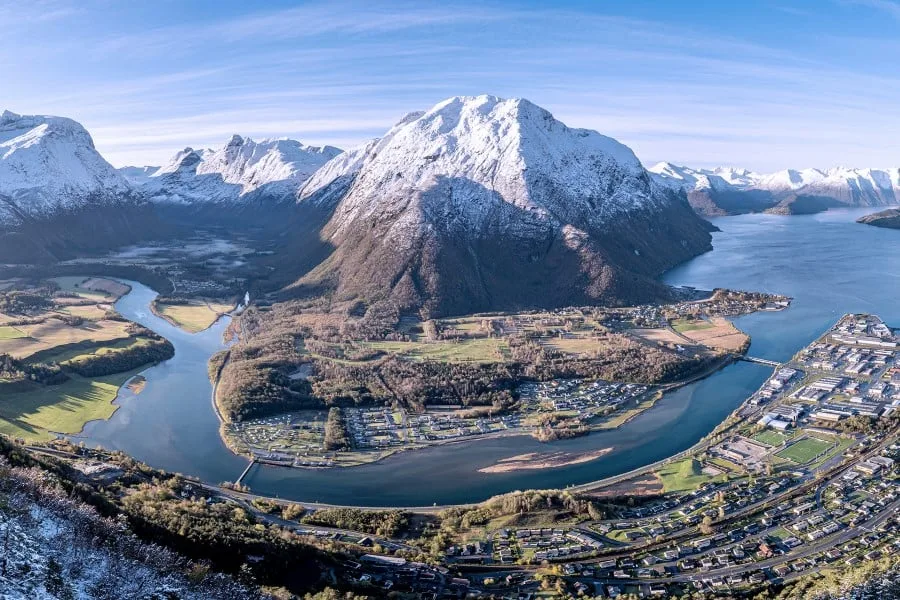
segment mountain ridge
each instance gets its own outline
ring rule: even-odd
[[[256,141],[235,134],[226,144],[217,149],[196,149],[188,147],[176,153],[168,163],[144,175],[148,167],[124,167],[125,172],[132,174],[137,189],[153,202],[181,204],[208,203],[237,203],[246,198],[256,199],[265,198],[277,201],[291,199],[302,184],[329,160],[340,154],[341,150],[331,146],[308,146],[298,141],[285,138]]]
[[[695,169],[666,162],[661,162],[647,169],[660,184],[685,191],[692,206],[701,214],[708,216],[766,211],[781,214],[799,214],[820,211],[835,207],[889,206],[900,202],[900,168],[881,169],[837,167],[828,169],[788,169],[766,174],[736,168]]]
[[[545,110],[525,100],[485,96],[449,98],[427,111],[408,114],[381,138],[335,158],[301,188],[297,205],[324,207],[332,211],[320,234],[333,248],[332,254],[293,287],[330,288],[340,297],[389,300],[404,309],[421,308],[431,314],[471,312],[490,308],[634,300],[663,295],[667,289],[652,278],[673,265],[710,248],[709,224],[696,217],[682,194],[654,182],[630,149],[615,140],[592,131],[567,127]]]

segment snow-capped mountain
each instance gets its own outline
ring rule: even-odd
[[[84,127],[71,119],[52,116],[27,116],[5,111],[0,115],[0,225],[8,227],[21,224],[23,220],[41,218],[79,209],[87,205],[100,205],[121,202],[131,196],[131,186],[96,150],[92,139]]]
[[[724,214],[762,210],[787,213],[816,211],[835,206],[880,206],[897,204],[900,199],[900,169],[854,169],[841,167],[824,170],[820,169],[784,170],[769,174],[763,174],[744,170],[727,168],[707,169],[694,169],[663,162],[648,168],[658,182],[676,189],[685,189],[694,208],[704,214]]]
[[[281,200],[293,198],[300,186],[319,168],[342,151],[330,146],[318,147],[305,145],[295,140],[283,139],[256,141],[236,135],[225,145],[218,150],[186,148],[175,155],[169,163],[148,174],[143,180],[133,179],[140,189],[150,200],[177,203],[210,203],[234,202],[247,197]]]
[[[137,166],[127,166],[117,169],[118,171],[132,186],[137,187],[144,184],[155,172],[159,170],[160,166],[145,166],[141,167]]]
[[[337,249],[332,257],[304,279],[337,281],[338,292],[370,298],[388,293],[403,306],[423,305],[437,313],[460,312],[503,306],[533,304],[555,305],[602,298],[631,300],[661,288],[648,278],[710,247],[709,226],[692,212],[683,195],[655,182],[627,146],[593,131],[569,128],[545,110],[525,100],[482,96],[450,98],[427,111],[408,114],[380,139],[333,159],[302,187],[298,196],[300,206],[336,203],[322,236]]]
[[[24,116],[7,111],[0,114],[0,262],[33,262],[50,261],[92,252],[102,251],[155,235],[159,224],[125,178],[98,153],[91,137],[82,125],[70,119],[52,116]]]

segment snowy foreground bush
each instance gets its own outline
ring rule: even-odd
[[[259,599],[259,594],[224,575],[211,573],[204,565],[191,562],[163,547],[142,542],[133,535],[122,522],[100,517],[93,508],[68,498],[46,473],[38,469],[14,468],[0,458],[0,600],[42,600],[197,599]]]
[[[823,593],[816,596],[816,600],[900,600],[900,566],[894,564],[894,567],[886,571],[870,575],[866,581],[853,585],[845,585],[841,590]]]

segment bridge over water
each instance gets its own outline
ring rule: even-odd
[[[769,366],[774,368],[778,368],[782,366],[782,363],[762,358],[745,355],[740,356],[740,360]]]

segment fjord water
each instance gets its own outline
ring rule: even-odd
[[[442,446],[399,454],[375,464],[349,469],[307,470],[255,466],[245,480],[254,492],[302,501],[367,506],[417,506],[470,502],[515,489],[564,487],[622,473],[672,455],[693,445],[760,386],[771,371],[764,366],[741,362],[669,394],[654,407],[617,429],[545,445],[523,435]],[[809,216],[748,215],[715,219],[721,232],[714,234],[714,250],[676,268],[663,277],[667,283],[708,289],[719,287],[781,293],[795,298],[790,309],[780,312],[762,312],[736,319],[736,325],[752,336],[751,355],[782,361],[787,359],[846,312],[879,313],[890,325],[900,326],[900,232],[856,224],[855,219],[871,210],[844,210]],[[171,339],[177,351],[173,359],[144,372],[148,384],[139,396],[122,395],[120,408],[109,421],[90,423],[83,433],[89,443],[120,449],[156,467],[198,476],[211,483],[236,479],[247,461],[230,453],[220,441],[205,362],[220,348],[224,322],[196,336],[185,333],[151,314],[147,306],[156,293],[137,283],[133,290],[116,305],[121,313]],[[477,471],[502,459],[531,452],[585,452],[602,448],[613,448],[606,456],[590,462],[551,469],[485,474]]]

